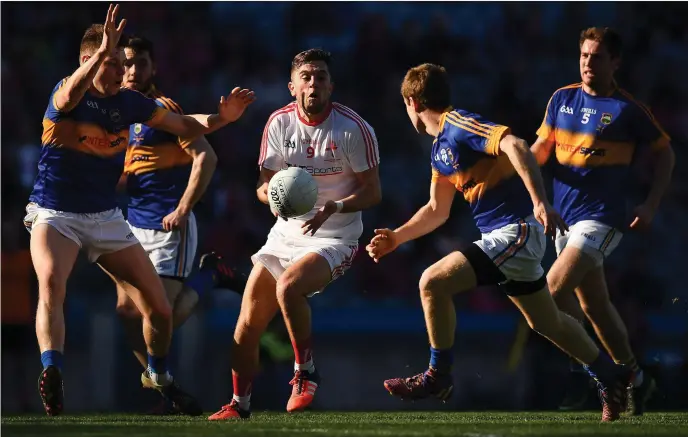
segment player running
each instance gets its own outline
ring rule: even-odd
[[[599,350],[579,323],[558,310],[547,288],[544,273],[540,263],[545,252],[546,234],[553,235],[566,229],[566,225],[548,202],[539,170],[526,142],[510,134],[510,128],[492,123],[475,113],[451,109],[449,78],[444,68],[429,63],[408,70],[400,90],[411,122],[419,133],[426,133],[435,137],[431,155],[432,177],[429,202],[405,224],[395,230],[379,229],[366,249],[375,263],[402,244],[432,232],[448,219],[455,192],[462,191],[471,208],[477,226],[482,234],[481,240],[452,253],[425,270],[420,280],[420,294],[431,345],[429,370],[411,377],[391,379],[383,382],[390,394],[408,399],[420,399],[433,396],[446,401],[454,389],[451,373],[456,316],[452,298],[454,294],[483,285],[502,284],[505,292],[524,315],[531,328],[583,363],[600,382],[604,421],[616,420],[625,398],[625,386],[630,377]]]
[[[259,200],[268,205],[267,188],[271,177],[280,169],[295,166],[307,169],[315,178],[319,190],[317,203],[311,212],[302,217],[286,220],[279,217],[269,233],[266,244],[252,257],[254,268],[250,274],[234,336],[232,355],[233,394],[231,402],[209,418],[214,421],[250,417],[251,382],[258,367],[259,338],[280,308],[295,352],[295,372],[290,384],[294,386],[286,409],[290,412],[302,410],[311,404],[320,381],[312,356],[310,308],[306,298],[321,291],[349,268],[358,249],[358,239],[362,232],[361,211],[378,203],[382,199],[378,171],[379,157],[376,138],[372,128],[352,110],[340,104],[330,102],[332,84],[329,69],[331,54],[317,48],[298,53],[293,60],[288,88],[295,101],[271,114],[264,131],[259,160],[260,174],[257,192]]]
[[[252,91],[235,89],[228,98],[221,98],[218,114],[183,116],[163,108],[136,91],[122,89],[124,54],[119,42],[127,20],[117,21],[119,6],[110,5],[104,25],[92,25],[86,31],[80,46],[80,68],[56,85],[50,97],[43,121],[42,150],[38,165],[38,172],[24,221],[31,234],[31,255],[39,283],[39,299],[36,320],[36,331],[44,369],[39,376],[39,392],[47,414],[58,415],[63,411],[63,383],[61,374],[65,331],[63,308],[67,280],[81,248],[92,262],[96,262],[119,283],[131,284],[127,291],[143,317],[143,327],[150,378],[153,386],[178,405],[182,411],[199,413],[196,401],[180,389],[168,371],[166,359],[172,334],[171,310],[162,285],[149,259],[116,206],[116,186],[122,170],[123,155],[127,146],[130,125],[140,123],[186,138],[197,138],[237,120],[254,97]]]
[[[125,169],[129,199],[127,220],[135,236],[144,248],[160,277],[172,309],[173,329],[181,326],[192,313],[201,294],[216,284],[208,277],[214,266],[206,256],[204,266],[209,268],[186,281],[193,267],[197,244],[196,220],[192,210],[207,188],[216,167],[217,156],[203,135],[191,142],[166,132],[138,123],[130,127],[129,142],[125,162]],[[124,86],[155,100],[158,106],[178,114],[183,114],[181,107],[158,90],[153,83],[156,71],[153,43],[145,38],[131,35],[125,43]],[[117,310],[136,357],[145,369],[142,378],[143,387],[153,387],[147,371],[146,347],[141,334],[141,315],[122,284],[118,284]],[[230,288],[243,289],[244,284],[236,284]],[[163,404],[169,412],[175,412],[172,406]]]
[[[548,285],[560,308],[582,321],[587,316],[604,346],[617,363],[622,363],[633,369],[635,378],[630,412],[642,415],[645,403],[655,386],[653,379],[639,368],[630,346],[625,325],[610,300],[602,263],[617,247],[626,228],[643,229],[649,226],[670,181],[674,165],[674,157],[669,138],[646,107],[616,85],[613,75],[621,63],[622,39],[613,29],[594,27],[582,31],[579,42],[581,83],[558,89],[549,101],[543,122],[532,150],[540,164],[545,164],[555,150],[552,168],[554,180],[554,205],[571,226],[569,232],[556,238],[557,259],[547,274]],[[626,211],[631,164],[637,148],[650,147],[655,156],[654,180],[646,201],[634,209],[632,221]],[[582,400],[571,392],[562,405],[563,410],[574,408]],[[574,290],[579,302],[573,296]]]

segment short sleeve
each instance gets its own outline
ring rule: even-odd
[[[555,92],[550,99],[547,105],[545,115],[542,123],[540,127],[537,131],[538,138],[544,139],[548,141],[555,141],[555,133],[556,113],[557,115],[556,109],[557,105],[555,101],[556,99],[557,93]]]
[[[181,115],[185,115],[180,105],[173,100],[167,97],[161,96],[156,97],[155,101],[158,106],[164,109],[175,113]],[[177,144],[183,149],[184,149],[191,145],[196,138],[185,138],[177,137]]]
[[[280,141],[281,134],[280,133],[281,125],[279,117],[271,117],[265,127],[262,138],[260,152],[259,161],[258,163],[260,167],[275,171],[281,170],[285,165],[284,157]]]
[[[351,132],[346,145],[345,153],[354,172],[359,173],[378,166],[380,161],[377,138],[371,126],[364,120],[359,117],[353,120],[355,124]]]
[[[457,112],[450,112],[444,114],[440,122],[441,130],[448,124],[455,133],[453,139],[458,143],[466,145],[473,150],[495,156],[500,155],[500,149],[499,145],[502,138],[510,133],[509,127],[490,122],[478,114],[467,114],[463,115]]]
[[[131,119],[129,124],[142,123],[148,126],[153,127],[170,111],[163,106],[158,104],[156,100],[149,98],[137,91],[125,89],[126,90],[119,91],[127,94],[127,101],[128,109]]]
[[[60,116],[63,112],[57,109],[55,102],[55,98],[57,91],[65,85],[68,78],[65,78],[56,84],[51,93],[48,106],[45,113],[44,117],[54,122],[58,121]]]
[[[670,137],[662,128],[656,120],[650,110],[639,102],[633,102],[636,106],[636,110],[634,114],[632,125],[636,136],[636,141],[638,144],[649,145],[652,150],[660,150],[669,147],[670,143]]]

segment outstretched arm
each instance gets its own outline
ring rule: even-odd
[[[118,63],[119,59],[115,57],[106,60],[117,46],[126,23],[125,19],[121,20],[118,26],[115,26],[117,16],[119,9],[119,5],[114,6],[110,5],[104,25],[104,31],[103,40],[98,50],[84,61],[79,67],[66,81],[62,87],[55,93],[53,104],[57,110],[67,113],[74,109],[84,96],[92,84],[95,76],[101,65],[106,61],[108,63]]]

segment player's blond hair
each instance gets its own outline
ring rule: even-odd
[[[586,40],[590,40],[598,42],[606,48],[612,58],[617,58],[621,56],[623,45],[621,36],[613,29],[606,27],[592,27],[585,29],[581,32],[579,40],[579,47],[580,49]]]
[[[102,43],[104,34],[104,26],[101,24],[93,24],[87,28],[82,38],[80,46],[80,59],[84,56],[92,56],[100,47]],[[119,47],[124,47],[127,37],[123,35],[118,44]]]
[[[412,97],[416,101],[425,107],[432,110],[442,111],[451,105],[451,93],[449,79],[446,69],[441,66],[429,63],[425,63],[408,70],[401,85],[401,95],[406,100]]]

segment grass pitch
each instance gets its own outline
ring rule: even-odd
[[[205,415],[198,418],[111,414],[65,415],[54,418],[38,415],[11,415],[2,417],[2,436],[98,437],[112,436],[141,437],[167,436],[174,437],[190,436],[197,437],[234,435],[239,436],[369,436],[457,436],[480,437],[533,436],[557,437],[562,436],[688,436],[688,413],[650,413],[638,418],[624,418],[614,423],[600,423],[600,412],[570,413],[547,412],[543,413],[451,412],[308,412],[295,415],[285,413],[257,412],[250,420],[238,422],[208,422]]]

